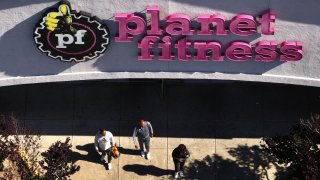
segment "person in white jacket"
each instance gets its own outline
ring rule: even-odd
[[[111,152],[112,154],[111,147],[114,145],[116,145],[116,143],[113,136],[111,132],[107,131],[104,129],[100,129],[96,134],[95,136],[94,145],[96,152],[100,155],[101,155],[100,161],[105,161],[105,157],[107,156],[108,158],[107,160],[108,166],[109,171],[112,167],[111,163],[112,157]]]

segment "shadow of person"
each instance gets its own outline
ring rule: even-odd
[[[127,149],[122,147],[117,147],[119,151],[121,154],[134,155],[140,155],[140,150],[131,149]]]
[[[172,170],[162,169],[152,165],[148,165],[134,164],[130,164],[132,165],[127,165],[123,166],[123,170],[136,173],[136,174],[141,175],[149,175],[158,177],[168,175],[174,174]]]
[[[77,145],[76,148],[77,150],[82,151],[83,151],[83,153],[72,151],[71,156],[71,161],[75,163],[80,160],[103,165],[107,171],[108,169],[109,171],[106,161],[100,161],[100,157],[102,157],[95,151],[94,144],[95,143],[87,143],[89,144],[81,145]],[[121,154],[121,151],[120,152]]]
[[[87,143],[89,144],[82,145],[78,145],[77,144],[76,149],[80,151],[81,152],[78,152],[72,151],[71,158],[73,162],[76,162],[80,160],[85,161],[91,162],[94,163],[98,163],[102,164],[104,163],[99,160],[100,158],[100,157],[97,153],[94,148],[94,144],[92,143]]]

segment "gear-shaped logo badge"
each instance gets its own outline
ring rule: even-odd
[[[109,31],[106,25],[96,17],[92,17],[88,13],[72,11],[69,1],[61,1],[59,4],[58,9],[51,9],[46,13],[44,15],[37,26],[34,33],[34,39],[37,46],[42,52],[46,53],[49,57],[69,62],[73,61],[77,62],[81,62],[94,59],[100,57],[106,50],[109,44]]]

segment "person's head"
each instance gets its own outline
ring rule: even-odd
[[[178,146],[179,152],[183,153],[186,152],[187,149],[185,145],[183,144],[181,144]]]
[[[142,127],[144,126],[144,122],[146,122],[142,119],[140,119],[139,122],[139,126]]]
[[[99,131],[102,136],[105,136],[106,134],[106,130],[104,129],[100,129]]]

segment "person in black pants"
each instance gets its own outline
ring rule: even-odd
[[[180,144],[178,147],[173,150],[172,154],[173,160],[175,167],[175,172],[174,177],[177,178],[180,176],[180,177],[184,177],[183,173],[183,169],[186,159],[190,157],[190,153],[189,152],[184,144]]]

